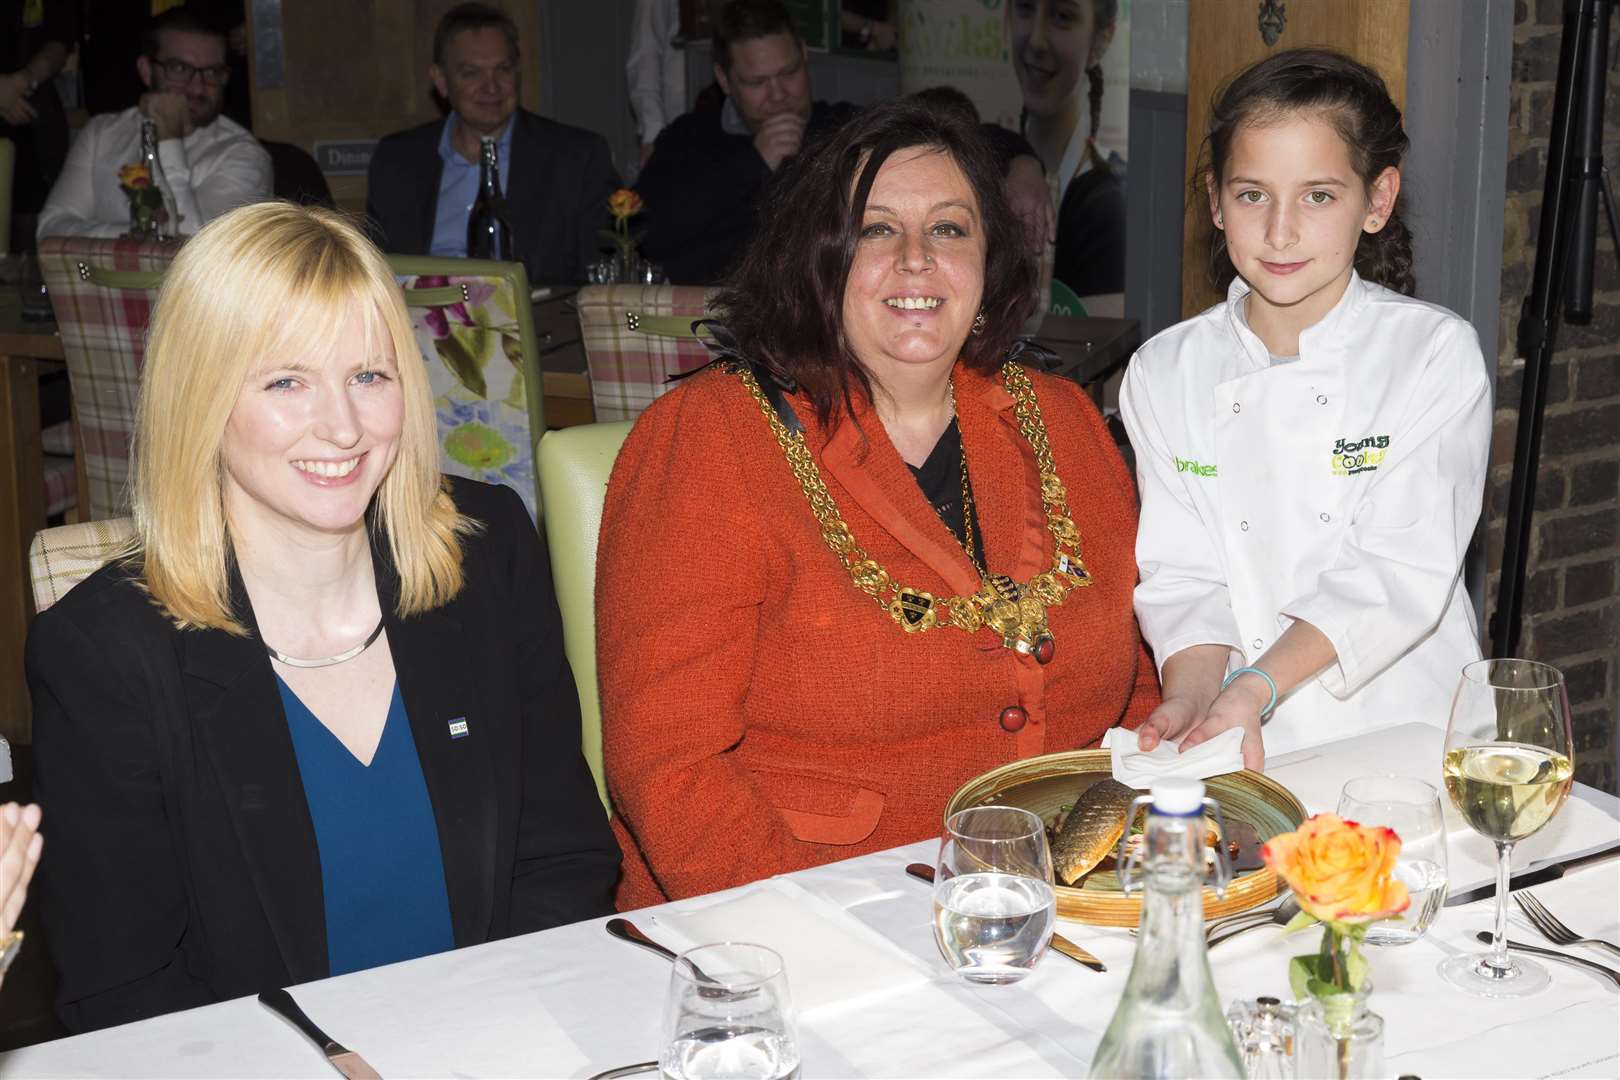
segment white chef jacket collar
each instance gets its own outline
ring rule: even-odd
[[[1332,309],[1318,322],[1301,333],[1299,344],[1299,363],[1304,365],[1327,350],[1336,350],[1350,337],[1369,295],[1368,286],[1353,268],[1351,276],[1344,293]],[[1269,350],[1247,324],[1246,305],[1240,301],[1252,290],[1240,276],[1234,276],[1228,290],[1227,314],[1232,330],[1243,346],[1245,354],[1255,369],[1267,369],[1271,366]]]

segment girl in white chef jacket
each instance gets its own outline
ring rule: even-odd
[[[1460,668],[1480,655],[1472,606],[1460,580],[1462,559],[1480,511],[1490,431],[1488,382],[1475,331],[1444,308],[1412,299],[1410,235],[1397,216],[1401,161],[1408,144],[1399,113],[1377,73],[1337,52],[1301,49],[1277,53],[1235,77],[1210,116],[1205,179],[1215,228],[1211,263],[1231,281],[1226,301],[1154,337],[1132,358],[1119,403],[1137,458],[1142,504],[1137,546],[1141,580],[1134,597],[1141,628],[1160,665],[1164,700],[1140,730],[1142,750],[1173,739],[1185,750],[1231,727],[1242,727],[1245,765],[1260,768],[1265,755],[1414,719],[1444,725]]]

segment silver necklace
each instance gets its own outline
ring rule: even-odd
[[[265,649],[271,658],[288,666],[307,669],[320,668],[337,665],[357,657],[376,641],[384,627],[384,620],[379,618],[379,623],[365,640],[347,650],[325,658],[315,659],[296,658],[281,653],[265,642]]]

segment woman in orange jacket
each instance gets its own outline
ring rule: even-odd
[[[973,128],[900,102],[869,111],[789,168],[742,267],[717,299],[723,359],[657,401],[635,426],[611,474],[598,561],[597,626],[607,780],[625,860],[620,909],[701,893],[937,835],[948,796],[967,778],[1019,758],[1095,744],[1111,725],[1136,726],[1159,701],[1158,683],[1133,619],[1135,501],[1126,469],[1096,410],[1073,383],[1029,371],[1016,338],[1035,271],[1001,191],[999,172]]]

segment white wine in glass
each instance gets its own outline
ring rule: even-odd
[[[1465,667],[1453,702],[1441,770],[1450,799],[1469,827],[1495,843],[1497,850],[1497,901],[1493,944],[1488,953],[1455,955],[1442,963],[1439,970],[1450,983],[1469,992],[1492,997],[1518,997],[1537,992],[1551,981],[1542,965],[1507,953],[1505,933],[1512,845],[1540,830],[1562,807],[1573,781],[1573,754],[1569,709],[1562,673],[1548,665],[1521,659],[1481,660]]]

